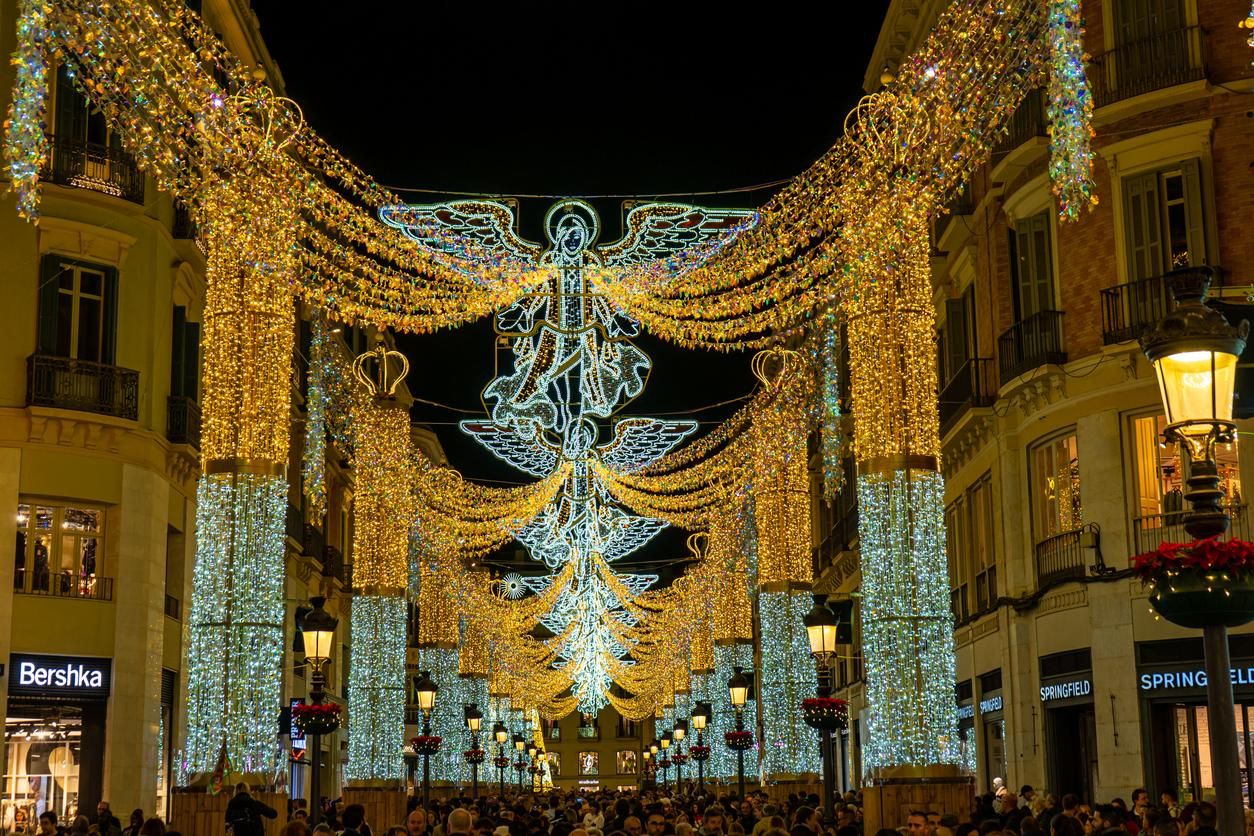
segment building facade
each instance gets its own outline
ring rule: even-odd
[[[1174,268],[1205,265],[1217,270],[1216,305],[1233,319],[1254,318],[1254,244],[1244,230],[1251,206],[1252,54],[1238,25],[1249,11],[1239,0],[1086,0],[1083,5],[1095,117],[1096,207],[1077,223],[1059,223],[1046,169],[1048,145],[1042,93],[1029,93],[990,159],[935,224],[933,261],[948,543],[958,671],[955,687],[963,758],[980,791],[1024,785],[1093,800],[1125,797],[1136,787],[1179,791],[1181,801],[1212,796],[1201,635],[1155,619],[1141,584],[1128,573],[1130,556],[1186,539],[1180,519],[1184,467],[1174,449],[1160,445],[1163,417],[1156,381],[1135,339],[1170,308],[1165,274]],[[816,563],[822,588],[843,599],[859,588],[855,497],[851,487],[830,505],[816,500]],[[1238,381],[1239,442],[1219,454],[1233,537],[1251,537],[1246,497],[1254,482],[1254,450],[1248,442],[1254,379],[1243,373]],[[918,44],[946,4],[894,1],[884,24],[864,86],[873,91]],[[1245,753],[1254,737],[1254,630],[1242,628],[1230,639],[1239,737]],[[855,650],[835,665],[839,694],[851,701],[851,726],[841,746],[849,776],[861,775],[860,737],[865,726],[864,675]]]

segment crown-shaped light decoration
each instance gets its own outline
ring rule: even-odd
[[[389,350],[381,341],[375,348],[356,357],[353,363],[353,374],[356,380],[371,391],[375,398],[383,400],[394,399],[396,390],[408,373],[410,366],[404,355],[398,351]]]
[[[258,85],[230,97],[230,109],[244,118],[257,132],[256,142],[251,145],[256,156],[279,153],[293,142],[306,128],[302,110],[296,102],[289,98],[278,96],[266,85]]]
[[[751,371],[764,386],[773,391],[778,391],[786,379],[802,362],[800,354],[793,349],[772,349],[758,351],[751,360]]]
[[[857,154],[873,167],[889,174],[906,167],[933,133],[933,120],[921,103],[920,97],[899,95],[888,90],[864,96],[846,118],[845,132]]]

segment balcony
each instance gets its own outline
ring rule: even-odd
[[[303,543],[305,522],[303,514],[300,508],[294,505],[289,502],[286,507],[285,522],[285,529],[286,537],[298,546]]]
[[[172,226],[172,235],[175,239],[194,240],[198,238],[198,230],[186,205],[177,201],[174,206],[174,216]]]
[[[998,338],[999,377],[1003,385],[1017,377],[1042,365],[1065,363],[1067,358],[1063,345],[1062,325],[1064,313],[1060,311],[1045,310],[1032,315],[1016,323]]]
[[[1157,33],[1140,40],[1121,45],[1093,59],[1089,74],[1095,105],[1099,108],[1112,103],[1161,89],[1206,78],[1204,55],[1205,42],[1204,31],[1197,25]]]
[[[41,573],[36,569],[28,573],[24,567],[16,567],[14,577],[14,592],[20,594],[102,601],[111,601],[113,597],[113,579],[96,575],[80,576],[76,578],[67,569],[59,574],[51,574],[46,570]]]
[[[326,547],[323,531],[306,521],[303,526],[302,549],[304,555],[320,561],[325,560]]]
[[[1037,137],[1047,137],[1047,125],[1045,115],[1045,95],[1043,90],[1037,89],[1029,92],[1006,124],[1006,134],[993,150],[994,156],[1004,156],[1020,146]]]
[[[325,545],[323,564],[323,576],[337,579],[344,585],[348,585],[348,579],[342,553],[335,546]]]
[[[941,391],[939,407],[941,434],[945,434],[972,408],[990,407],[995,402],[997,391],[992,358],[970,358],[959,369]]]
[[[1038,585],[1043,587],[1049,584],[1066,580],[1081,579],[1085,577],[1086,572],[1083,537],[1085,532],[1083,528],[1077,528],[1048,538],[1036,544],[1036,556]]]
[[[1170,273],[1121,284],[1100,291],[1103,321],[1103,341],[1107,345],[1139,339],[1143,331],[1152,326],[1172,310],[1173,304],[1168,280],[1174,274]],[[1212,287],[1219,286],[1219,271],[1214,269]]]
[[[40,354],[27,357],[27,405],[52,407],[101,414],[134,421],[138,419],[138,394],[139,372],[105,364]]]
[[[167,402],[167,423],[166,434],[169,441],[174,444],[187,444],[199,451],[200,445],[201,414],[198,402],[194,399],[182,396],[169,396]]]
[[[144,202],[144,177],[132,156],[121,149],[81,140],[49,136],[50,154],[40,177],[52,183],[100,192],[140,204]]]
[[[1187,542],[1192,539],[1184,530],[1184,518],[1186,510],[1133,518],[1133,532],[1135,548],[1135,554],[1142,554],[1156,549],[1164,543],[1176,543]],[[1222,539],[1227,540],[1232,539],[1249,540],[1254,534],[1251,530],[1246,505],[1230,505],[1225,508],[1230,520],[1230,527]]]

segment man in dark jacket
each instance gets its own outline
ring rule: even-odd
[[[226,822],[231,828],[233,836],[264,836],[264,829],[261,821],[262,817],[273,819],[277,817],[277,811],[268,805],[250,796],[247,784],[239,782],[236,786],[236,792],[228,804],[226,812]]]

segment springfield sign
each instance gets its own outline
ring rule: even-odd
[[[38,654],[23,654],[15,653],[10,655],[8,688],[10,695],[59,696],[82,700],[103,700],[108,698],[111,684],[111,660],[106,658],[58,656]]]
[[[1088,696],[1092,693],[1092,684],[1090,679],[1080,679],[1070,681],[1040,686],[1040,697],[1042,702],[1070,699]]]
[[[1204,669],[1188,669],[1182,670],[1139,674],[1139,687],[1141,691],[1153,692],[1165,690],[1200,688],[1206,688],[1208,678]],[[1233,685],[1248,686],[1254,684],[1254,667],[1230,668],[1230,680]]]

